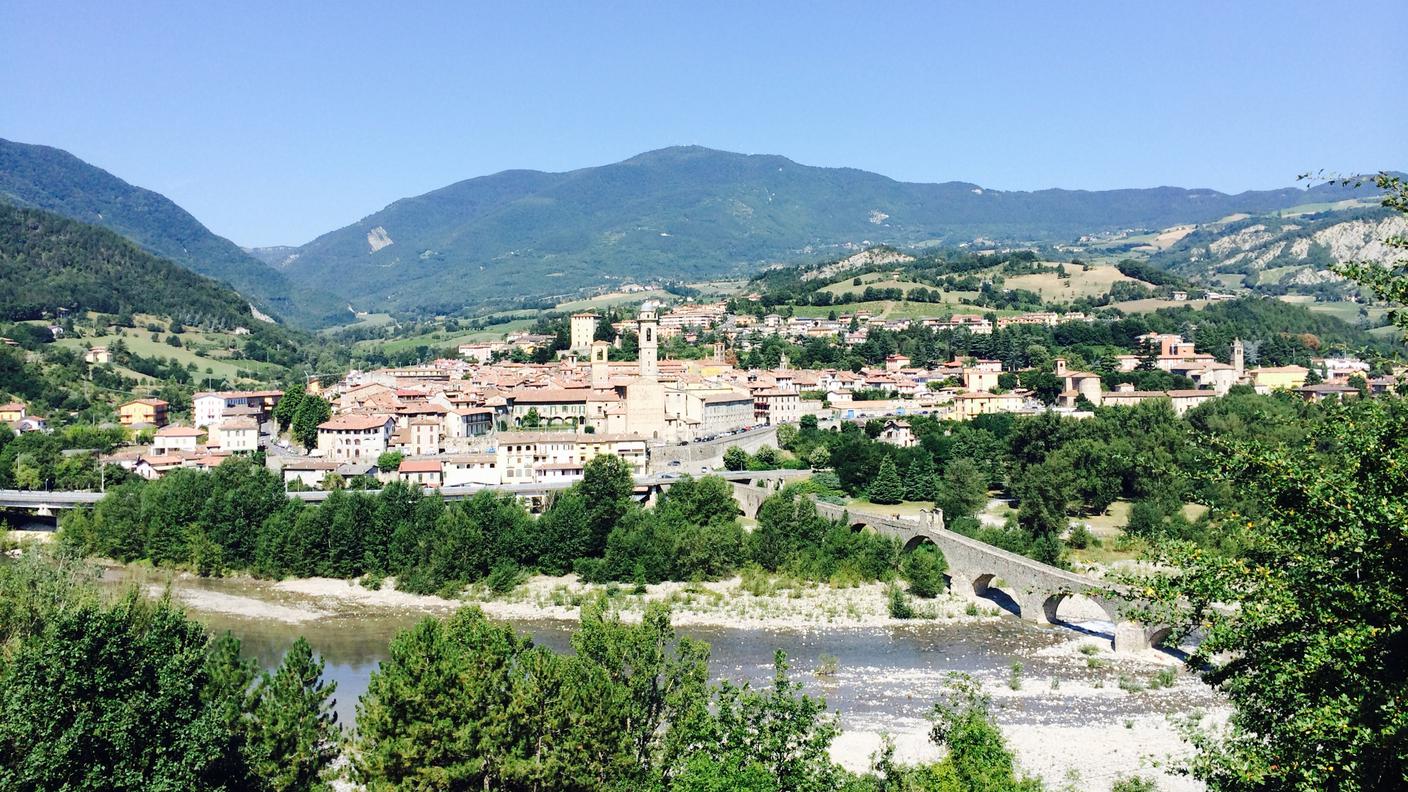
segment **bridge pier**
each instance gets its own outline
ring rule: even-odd
[[[1020,610],[1021,618],[1040,624],[1051,624],[1057,620],[1056,615],[1059,604],[1064,595],[1058,594],[1048,594],[1044,592],[1031,592],[1017,599]]]

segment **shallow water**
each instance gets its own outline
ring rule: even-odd
[[[979,678],[995,699],[999,721],[1010,724],[1083,724],[1181,710],[1213,702],[1210,692],[1199,684],[1182,684],[1174,689],[1128,694],[1118,688],[1118,676],[1150,678],[1157,666],[1091,668],[1080,653],[1053,649],[1074,642],[1108,645],[1108,639],[1060,627],[1040,627],[1006,617],[999,619],[912,623],[893,627],[831,627],[802,630],[777,630],[695,626],[679,627],[679,633],[709,643],[714,678],[765,685],[771,680],[774,651],[784,650],[792,665],[792,676],[805,684],[807,693],[824,697],[831,709],[840,715],[842,729],[869,732],[914,731],[954,671]],[[427,616],[417,611],[373,610],[352,615],[337,614],[299,624],[191,610],[192,615],[216,632],[228,631],[240,639],[245,653],[267,669],[277,664],[293,640],[302,634],[325,662],[325,678],[337,683],[335,708],[343,725],[354,724],[357,697],[363,693],[395,634]],[[565,652],[576,624],[558,620],[518,620],[510,622],[538,643]],[[270,598],[270,593],[245,581],[187,578],[179,586]],[[824,656],[835,657],[835,672],[822,678],[815,674]],[[114,585],[123,585],[135,576],[130,572],[109,578]],[[1012,664],[1022,664],[1014,690]],[[1097,632],[1110,625],[1090,624]]]

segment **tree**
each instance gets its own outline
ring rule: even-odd
[[[228,776],[229,768],[242,766],[227,714],[242,705],[227,698],[237,694],[228,686],[214,686],[205,662],[208,638],[202,628],[167,602],[149,603],[133,593],[109,607],[87,602],[57,610],[36,633],[23,638],[0,671],[0,789],[167,789],[216,790],[240,785],[241,778]]]
[[[875,477],[869,488],[869,499],[872,503],[884,505],[900,504],[904,497],[904,487],[898,475],[894,462],[890,457],[886,456],[881,462]]]
[[[903,566],[903,574],[909,582],[909,593],[919,597],[928,599],[936,597],[944,589],[943,575],[947,568],[944,556],[936,547],[926,543],[911,551],[905,558]]]
[[[1226,734],[1201,737],[1191,771],[1217,790],[1321,789],[1360,790],[1395,788],[1408,783],[1408,719],[1400,705],[1406,692],[1402,670],[1408,662],[1408,626],[1400,616],[1408,609],[1408,547],[1401,539],[1408,526],[1408,480],[1401,472],[1408,463],[1408,402],[1395,396],[1331,404],[1303,442],[1281,444],[1213,438],[1208,465],[1218,479],[1250,498],[1249,508],[1227,515],[1221,526],[1232,545],[1245,548],[1234,556],[1207,552],[1188,541],[1159,542],[1152,558],[1172,572],[1137,583],[1153,601],[1146,618],[1204,632],[1204,638],[1187,662],[1227,695],[1236,708]]]
[[[301,637],[295,641],[274,674],[265,673],[254,692],[255,704],[246,751],[252,771],[263,780],[265,788],[274,792],[295,792],[330,789],[325,777],[338,752],[341,735],[331,697],[337,683],[322,681],[324,662],[314,655],[306,640]]]
[[[934,705],[931,715],[934,725],[929,736],[936,745],[946,746],[950,755],[944,760],[951,765],[958,782],[957,788],[967,792],[1038,792],[1042,788],[1038,780],[1017,778],[1013,757],[990,713],[990,699],[982,693],[980,684],[965,675],[952,674],[948,683],[949,694]]]
[[[723,460],[725,469],[731,471],[740,471],[746,469],[748,462],[748,453],[738,446],[730,446],[724,451]]]
[[[935,504],[942,512],[947,521],[976,515],[987,503],[988,493],[985,477],[973,462],[967,458],[958,458],[950,461],[937,481],[935,488]]]
[[[1215,790],[1376,790],[1408,786],[1408,719],[1403,706],[1408,655],[1408,546],[1402,539],[1408,528],[1408,402],[1396,396],[1327,404],[1304,439],[1281,442],[1212,436],[1204,466],[1217,481],[1248,498],[1247,506],[1221,521],[1231,543],[1244,549],[1234,555],[1210,553],[1186,540],[1157,543],[1151,557],[1171,571],[1136,582],[1150,599],[1146,620],[1177,625],[1179,635],[1200,628],[1205,637],[1187,661],[1230,698],[1236,708],[1225,733],[1197,736],[1199,751],[1188,769]],[[1408,272],[1402,262],[1394,266],[1348,265],[1340,273],[1363,282],[1383,298],[1401,305],[1408,297]],[[1408,184],[1383,173],[1375,181],[1387,192],[1384,205],[1408,214]],[[1408,248],[1408,241],[1398,237],[1389,244]],[[1395,320],[1408,329],[1401,313]]]
[[[386,451],[379,455],[376,463],[379,470],[385,473],[397,470],[404,458],[404,454],[399,451]]]
[[[908,469],[904,480],[905,500],[914,501],[927,501],[933,499],[935,492],[935,479],[937,472],[932,456],[928,453],[922,451],[915,458]]]
[[[634,491],[634,481],[629,464],[619,456],[611,454],[595,456],[584,466],[583,479],[579,486],[587,505],[591,540],[585,555],[598,556],[604,550],[607,536],[620,518],[632,507],[631,497]]]
[[[520,746],[525,747],[524,712],[515,708],[513,670],[528,660],[532,644],[505,626],[491,624],[477,608],[464,608],[446,621],[428,618],[392,639],[388,657],[372,675],[366,693],[358,700],[356,737],[351,746],[355,779],[371,790],[406,788],[468,789],[506,786],[507,764]]]
[[[274,408],[273,415],[281,430],[286,430],[290,427],[292,420],[303,400],[306,390],[302,384],[294,384],[285,389],[283,395]]]
[[[520,421],[520,425],[525,428],[538,428],[541,419],[536,407],[530,407]]]
[[[1065,532],[1068,522],[1066,511],[1071,499],[1071,483],[1066,471],[1050,465],[1043,464],[1028,469],[1023,477],[1013,488],[1020,501],[1017,516],[1018,525],[1025,531],[1031,543],[1030,556],[1045,563],[1060,565],[1062,552],[1061,535]]]
[[[293,439],[301,445],[310,449],[316,447],[318,438],[318,426],[331,418],[331,408],[329,403],[320,397],[309,395],[302,398],[291,420],[290,426]]]

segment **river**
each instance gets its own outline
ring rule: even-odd
[[[717,625],[685,625],[678,632],[709,643],[714,678],[764,685],[771,680],[773,653],[780,648],[791,660],[793,678],[803,682],[807,693],[824,697],[843,730],[836,757],[849,767],[864,768],[882,733],[897,736],[901,758],[930,758],[925,715],[942,691],[949,672],[974,675],[993,699],[995,715],[1025,766],[1054,783],[1071,780],[1073,771],[1088,781],[1107,781],[1148,759],[1180,748],[1166,716],[1217,708],[1221,704],[1213,692],[1184,672],[1171,687],[1147,688],[1161,669],[1174,667],[1167,657],[1153,654],[1133,659],[1120,658],[1108,650],[1108,625],[1092,622],[1078,627],[1040,627],[1007,617],[858,626],[826,626],[797,629],[746,629]],[[356,702],[387,652],[391,637],[428,614],[405,608],[334,610],[300,622],[202,609],[199,594],[266,598],[274,609],[291,602],[272,593],[267,582],[244,579],[202,579],[183,576],[171,584],[174,595],[187,604],[189,612],[215,632],[229,631],[241,640],[245,653],[266,669],[276,665],[293,640],[302,634],[325,662],[325,677],[337,684],[335,709],[343,726],[355,725]],[[575,623],[557,619],[507,619],[540,644],[566,652]],[[135,580],[154,590],[152,573],[110,570],[109,581],[120,586]],[[1194,789],[1185,780],[1163,776],[1160,789]],[[1094,752],[1105,752],[1104,759],[1071,754],[1072,740]],[[816,674],[825,658],[834,658],[835,673]],[[1106,782],[1078,788],[1108,788]]]

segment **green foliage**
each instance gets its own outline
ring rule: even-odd
[[[931,500],[935,497],[937,471],[931,454],[923,453],[916,456],[914,460],[907,469],[903,482],[905,494],[904,499],[910,501],[926,501]]]
[[[10,285],[0,293],[0,318],[12,320],[41,318],[45,312],[61,307],[73,310],[91,310],[104,313],[141,312],[182,318],[183,323],[224,328],[253,323],[245,300],[234,291],[144,251],[117,234],[39,210],[21,208],[0,202],[0,280]]]
[[[944,574],[947,569],[946,559],[938,548],[926,543],[906,555],[903,564],[903,575],[909,583],[909,593],[921,598],[932,599],[942,592],[944,587]]]
[[[1038,780],[1018,778],[1012,756],[990,714],[990,699],[981,692],[981,686],[970,678],[962,675],[950,675],[948,695],[935,704],[931,714],[934,724],[931,733],[932,742],[948,747],[949,755],[945,761],[951,763],[961,789],[970,792],[1015,792],[1041,789]]]
[[[889,615],[894,619],[907,620],[917,618],[918,614],[903,589],[892,583],[887,590],[887,606]]]
[[[309,449],[317,447],[319,424],[326,422],[331,416],[331,405],[319,396],[304,395],[292,416],[290,423],[290,433],[295,442]]]
[[[306,387],[300,383],[295,383],[285,388],[284,393],[274,408],[272,416],[282,430],[288,430],[298,409],[306,395]]]
[[[976,515],[986,504],[988,496],[986,479],[976,465],[968,458],[958,458],[950,461],[945,467],[935,486],[935,504],[943,513],[947,521],[960,517],[970,517]]]
[[[869,490],[869,498],[872,503],[889,505],[901,503],[904,498],[904,485],[900,479],[894,463],[889,457],[885,457],[880,464],[874,480],[871,484]]]
[[[255,700],[246,748],[250,768],[263,782],[263,788],[276,792],[297,792],[331,789],[326,782],[327,772],[340,751],[341,733],[331,706],[336,683],[322,681],[324,662],[314,655],[308,643],[301,636],[293,644],[275,672],[264,674],[253,693]]]
[[[223,711],[227,702],[207,694],[216,692],[215,680],[206,667],[207,635],[167,602],[148,604],[133,593],[109,608],[88,601],[57,609],[37,631],[22,637],[0,672],[0,787],[22,789],[222,789],[241,780],[229,772],[242,767],[237,736]]]
[[[1171,573],[1136,582],[1152,600],[1150,619],[1204,632],[1204,638],[1188,662],[1236,706],[1228,734],[1199,736],[1191,771],[1215,789],[1381,789],[1408,784],[1408,720],[1402,713],[1404,646],[1408,559],[1401,538],[1408,525],[1408,477],[1408,403],[1395,396],[1326,405],[1324,420],[1313,422],[1305,439],[1282,444],[1213,438],[1206,465],[1227,488],[1243,494],[1246,508],[1226,515],[1219,529],[1234,536],[1236,554],[1210,553],[1189,540],[1159,542],[1152,557]]]
[[[404,453],[397,451],[387,451],[379,455],[376,463],[379,470],[385,473],[397,470],[404,458]]]
[[[725,451],[723,455],[723,461],[726,470],[733,471],[737,471],[744,470],[747,466],[749,458],[747,452],[740,447],[736,446],[729,446]]]
[[[1158,786],[1153,780],[1143,776],[1136,775],[1119,778],[1112,784],[1110,792],[1158,792]]]

